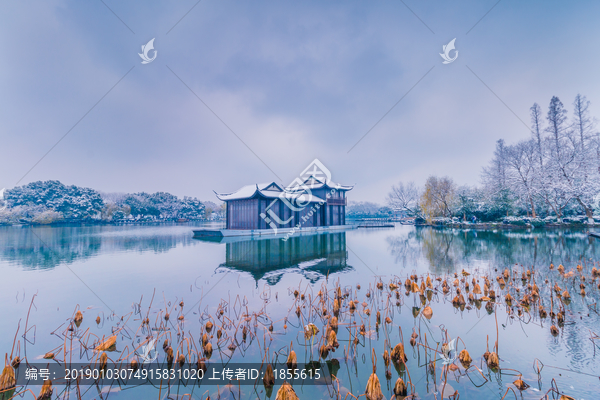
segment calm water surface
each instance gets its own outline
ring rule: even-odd
[[[398,376],[411,380],[420,399],[440,399],[442,366],[439,357],[434,374],[427,373],[425,351],[407,345],[413,328],[427,335],[429,345],[441,344],[443,329],[453,338],[459,335],[482,373],[449,373],[445,395],[456,390],[466,399],[500,399],[519,373],[531,388],[516,395],[522,399],[539,399],[550,387],[553,378],[560,391],[579,399],[600,399],[600,347],[600,340],[593,339],[600,331],[600,321],[596,308],[598,282],[586,286],[587,296],[579,297],[579,280],[563,283],[556,270],[550,271],[549,264],[563,264],[568,271],[581,264],[587,277],[595,260],[600,260],[600,244],[582,231],[552,230],[484,231],[438,230],[400,225],[393,229],[352,230],[342,233],[295,237],[285,242],[279,239],[245,240],[226,243],[203,242],[192,238],[192,225],[145,226],[0,227],[0,294],[3,306],[0,348],[10,354],[18,324],[22,335],[32,296],[36,295],[29,318],[27,340],[19,335],[20,355],[34,362],[63,344],[64,338],[55,333],[64,328],[78,306],[85,313],[81,330],[98,336],[109,335],[119,321],[119,316],[131,315],[128,324],[135,326],[127,340],[119,336],[115,360],[127,341],[145,340],[146,335],[135,336],[141,308],[156,320],[166,312],[185,316],[185,323],[172,318],[168,322],[174,349],[180,339],[174,332],[185,331],[197,343],[208,317],[216,319],[221,308],[230,320],[239,320],[242,312],[263,313],[256,328],[256,343],[232,353],[232,361],[261,362],[265,342],[271,354],[280,353],[278,361],[284,361],[287,348],[292,341],[300,363],[318,359],[318,350],[303,341],[302,327],[310,320],[323,332],[324,322],[306,310],[297,318],[294,289],[314,299],[319,291],[333,291],[337,284],[360,302],[367,301],[372,313],[370,317],[361,312],[340,317],[339,348],[328,356],[329,366],[337,359],[341,399],[348,393],[363,394],[371,370],[371,348],[377,353],[377,373],[387,399]],[[491,349],[496,338],[496,319],[482,307],[460,310],[451,306],[450,298],[438,293],[428,302],[434,313],[432,320],[414,316],[415,307],[424,307],[418,294],[405,294],[402,287],[399,301],[386,287],[391,279],[404,281],[410,274],[444,276],[465,271],[478,276],[486,273],[492,281],[505,267],[536,271],[537,283],[548,300],[553,282],[568,286],[574,298],[566,307],[566,322],[557,338],[549,334],[550,320],[540,320],[534,309],[529,317],[511,318],[504,307],[497,308],[499,350],[502,372],[489,371],[482,361],[488,334]],[[113,397],[126,398],[166,398],[165,391],[149,387],[96,389],[84,393],[83,398]],[[408,372],[391,368],[391,380],[386,380],[382,355],[387,341],[392,347],[400,341],[400,326],[408,357]],[[332,388],[293,384],[300,398],[331,398]],[[241,387],[241,398],[275,398],[276,389],[268,394],[261,385]],[[178,390],[198,399],[217,396],[217,387],[206,386]],[[354,322],[367,325],[367,333],[356,347],[349,345]],[[374,329],[376,309],[393,318],[393,323]],[[532,366],[537,358],[545,366],[539,376]],[[70,394],[57,386],[54,393],[66,399]],[[386,284],[385,290],[374,289],[379,278]],[[182,301],[186,302],[182,311],[176,305]],[[267,332],[272,323],[275,331]]]

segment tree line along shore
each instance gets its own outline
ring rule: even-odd
[[[387,206],[395,212],[430,225],[447,225],[473,223],[488,223],[492,225],[529,226],[533,227],[575,225],[595,225],[599,223],[600,207],[600,134],[596,128],[596,120],[590,115],[590,103],[585,96],[578,94],[573,101],[573,111],[571,115],[557,96],[552,97],[546,112],[536,102],[530,109],[531,124],[529,136],[514,144],[508,144],[502,139],[497,141],[495,151],[488,165],[482,169],[480,186],[459,186],[449,177],[430,176],[421,188],[413,182],[400,182],[392,187],[387,196]]]
[[[25,224],[56,224],[77,222],[94,223],[117,223],[204,220],[219,220],[224,213],[222,207],[210,202],[203,202],[194,197],[186,197],[181,198],[166,192],[147,193],[143,192],[130,194],[120,193],[102,193],[93,189],[70,185],[66,185],[54,180],[33,182],[4,191],[0,205],[0,225]]]
[[[558,96],[552,96],[546,112],[536,102],[530,109],[531,124],[529,136],[514,144],[508,144],[502,139],[498,140],[493,156],[488,165],[482,169],[480,186],[457,185],[451,177],[430,176],[421,188],[413,182],[400,182],[392,187],[387,196],[385,205],[367,202],[350,201],[346,209],[347,219],[368,218],[412,218],[416,224],[439,226],[461,226],[485,228],[526,227],[592,226],[600,223],[600,135],[596,127],[596,119],[590,115],[590,101],[578,93],[572,104],[573,110],[570,115]],[[198,220],[220,220],[225,218],[225,206],[191,197],[180,198],[167,192],[145,193],[102,193],[92,189],[63,184],[58,181],[38,181],[4,191],[0,203],[0,225],[23,224],[49,224],[75,222],[114,223]]]

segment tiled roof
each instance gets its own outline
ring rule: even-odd
[[[306,192],[297,190],[293,191],[289,190],[283,188],[275,182],[270,182],[268,183],[264,183],[251,185],[247,185],[234,192],[221,194],[215,192],[220,201],[224,201],[248,199],[253,198],[258,193],[264,197],[273,199],[278,198],[283,195],[284,198],[298,200],[302,202],[308,201],[304,198],[307,196]],[[313,195],[308,200],[311,202],[324,202],[326,201]]]

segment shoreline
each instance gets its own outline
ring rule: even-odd
[[[135,225],[155,225],[170,224],[177,225],[216,224],[224,224],[225,220],[214,220],[196,219],[185,221],[169,220],[147,221],[112,221],[90,220],[53,222],[45,224],[29,222],[11,223],[0,223],[0,228],[5,227],[42,227],[46,226],[50,227],[69,226],[89,226],[108,225],[112,226]],[[500,222],[485,222],[483,223],[459,223],[429,224],[425,223],[421,224],[399,224],[402,225],[411,225],[417,227],[429,227],[439,229],[449,228],[460,229],[486,230],[503,229],[518,229],[522,230],[531,229],[554,229],[567,228],[571,229],[600,228],[600,223],[589,224],[587,223],[550,223],[539,226],[535,226],[531,224],[507,224]],[[351,223],[346,225],[355,225]]]
[[[172,220],[144,221],[117,221],[119,222],[107,221],[86,220],[78,221],[68,221],[54,222],[46,224],[28,222],[14,223],[0,223],[0,227],[42,227],[47,226],[51,227],[66,226],[91,226],[108,225],[112,226],[131,225],[151,225],[172,224],[181,225],[203,223],[216,223],[214,224],[224,223],[224,220],[205,220],[199,219],[197,220],[182,221]]]
[[[600,228],[600,223],[591,224],[569,223],[563,223],[559,224],[557,223],[545,224],[541,226],[535,226],[531,224],[518,225],[516,224],[492,223],[478,223],[474,224],[470,223],[461,223],[457,224],[415,224],[416,227],[447,228],[469,229],[480,230],[509,229],[519,229],[523,230],[530,229],[554,229],[567,228],[571,229]]]

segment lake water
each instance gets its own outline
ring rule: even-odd
[[[349,391],[356,396],[363,394],[373,368],[371,355],[374,348],[378,376],[384,397],[390,399],[397,377],[411,383],[419,399],[440,399],[443,387],[445,399],[456,390],[463,399],[499,399],[512,387],[520,399],[540,399],[554,385],[556,391],[580,399],[600,399],[600,338],[600,319],[596,306],[599,295],[598,279],[592,280],[591,270],[600,258],[600,245],[583,231],[555,230],[471,231],[400,226],[390,229],[357,229],[339,233],[294,237],[290,239],[240,240],[222,244],[192,239],[193,224],[137,226],[13,227],[0,227],[0,298],[3,303],[0,348],[10,356],[17,330],[17,348],[12,352],[31,363],[96,362],[99,353],[84,349],[117,331],[116,351],[109,352],[109,360],[131,360],[135,348],[149,338],[167,339],[176,354],[185,354],[187,363],[202,356],[201,338],[209,319],[216,326],[209,334],[214,350],[209,362],[260,363],[267,357],[270,362],[285,363],[291,342],[299,363],[319,360],[319,353],[337,286],[346,294],[339,317],[338,348],[321,361],[322,371],[337,378],[333,385],[315,385],[296,379],[292,385],[300,398],[345,398]],[[78,393],[85,398],[157,398],[239,398],[275,398],[279,384],[270,392],[259,384],[235,386],[235,390],[207,384],[173,387],[110,385],[91,386]],[[494,312],[486,312],[485,303],[469,303],[461,309],[453,306],[455,272],[467,282],[487,276],[492,283],[508,267],[517,278],[500,293]],[[540,319],[537,305],[530,308],[505,305],[504,295],[509,289],[518,299],[533,282],[539,286],[540,298],[549,314],[564,309],[565,321],[556,337],[550,334],[551,318]],[[470,351],[473,366],[449,369],[434,349],[459,336],[456,348]],[[409,275],[430,276],[436,289],[420,294],[406,291],[403,285]],[[408,358],[406,365],[385,367],[383,353],[403,340]],[[488,347],[491,352],[497,337],[500,369],[488,369],[482,356]],[[77,398],[76,389],[54,384],[54,396]],[[562,302],[551,289],[555,283],[572,294],[571,302]],[[83,323],[72,331],[67,330],[77,309],[83,310]],[[304,327],[313,322],[321,332],[306,341]],[[531,387],[520,393],[512,383],[520,376]],[[449,282],[452,293],[444,295],[437,277]],[[413,331],[419,334],[417,341],[431,349],[408,344]],[[431,320],[419,314],[427,304],[434,311]],[[376,326],[376,311],[391,319]],[[250,331],[245,342],[240,337],[243,325]],[[48,352],[54,352],[56,360],[41,359]],[[356,312],[348,308],[351,299],[357,300]],[[529,281],[520,280],[526,270],[532,272]],[[583,275],[586,295],[579,295]],[[151,323],[145,327],[140,323],[147,315]],[[401,284],[398,289],[388,287],[391,281]],[[29,386],[37,396],[41,387]],[[558,273],[558,265],[564,265],[565,274]],[[221,329],[223,337],[218,340],[215,330]],[[165,354],[159,345],[159,363]],[[511,390],[505,398],[515,398]],[[364,323],[365,334],[358,334]]]

